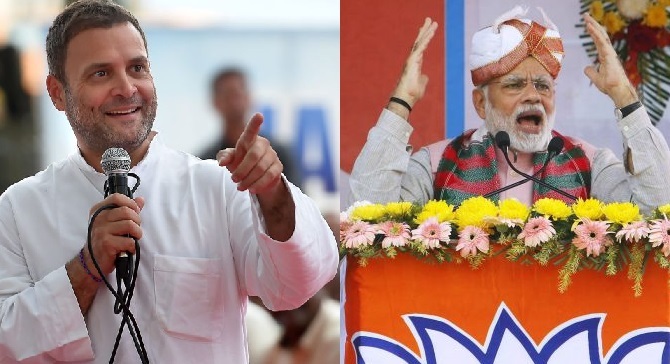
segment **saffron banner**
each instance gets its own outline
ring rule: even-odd
[[[582,270],[573,276],[573,281],[565,294],[557,291],[559,265],[540,266],[536,263],[522,264],[497,257],[489,259],[478,269],[474,270],[465,262],[461,264],[439,264],[422,261],[408,254],[400,254],[394,259],[370,259],[364,268],[349,256],[343,270],[343,313],[344,363],[409,363],[414,364],[463,363],[596,363],[600,364],[629,363],[670,363],[670,304],[668,271],[647,263],[642,296],[635,298],[631,291],[632,283],[623,271],[613,276],[590,270]]]

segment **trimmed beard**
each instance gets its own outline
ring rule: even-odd
[[[508,133],[510,137],[510,148],[520,152],[528,153],[532,153],[546,150],[549,142],[552,138],[551,131],[553,128],[555,120],[555,112],[547,116],[544,106],[540,103],[532,104],[522,104],[518,106],[510,116],[506,116],[500,111],[492,106],[488,97],[488,90],[483,89],[485,104],[485,125],[488,131],[493,135],[500,131],[504,131]],[[544,122],[540,133],[536,134],[526,133],[520,130],[516,127],[517,119],[520,114],[529,111],[541,111]]]
[[[75,134],[80,136],[88,147],[96,150],[101,153],[107,149],[113,147],[123,148],[130,153],[139,147],[147,138],[153,126],[156,114],[157,106],[157,100],[155,88],[153,98],[150,103],[145,103],[137,93],[130,98],[116,102],[120,104],[142,104],[142,121],[135,135],[131,139],[124,138],[108,128],[103,122],[105,115],[101,113],[88,110],[83,107],[68,86],[64,90],[66,100],[65,111],[67,117]]]

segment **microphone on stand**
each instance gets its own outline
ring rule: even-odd
[[[483,196],[487,198],[491,196],[505,191],[532,180],[533,181],[562,195],[573,200],[578,198],[547,183],[540,179],[536,178],[536,176],[541,175],[548,165],[549,161],[562,150],[564,143],[562,139],[558,137],[555,137],[551,139],[548,145],[548,154],[544,164],[540,170],[534,175],[529,175],[518,170],[511,162],[508,155],[508,149],[510,145],[510,141],[509,134],[504,131],[500,131],[495,136],[496,145],[502,150],[507,163],[515,172],[524,177],[524,179],[504,187],[497,189]]]
[[[131,160],[127,151],[122,148],[109,148],[102,154],[101,164],[102,170],[108,177],[105,183],[105,197],[112,194],[117,193],[133,198],[131,189],[128,186],[128,175],[131,164]],[[118,283],[120,278],[129,288],[133,267],[133,256],[127,252],[122,252],[117,257],[115,261],[117,280]]]

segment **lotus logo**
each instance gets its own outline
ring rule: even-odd
[[[488,333],[486,342],[482,345],[457,326],[442,318],[428,315],[415,314],[403,316],[421,350],[420,357],[413,353],[400,343],[382,335],[368,332],[357,332],[352,338],[358,364],[483,364],[616,364],[670,364],[670,327],[656,327],[641,329],[630,332],[619,339],[603,358],[602,351],[601,329],[605,318],[605,314],[594,314],[578,317],[568,321],[557,327],[548,334],[537,346],[503,302],[499,307]]]

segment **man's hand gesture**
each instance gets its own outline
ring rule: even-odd
[[[281,179],[281,174],[283,166],[268,140],[258,135],[263,119],[261,113],[256,113],[252,117],[236,144],[235,148],[228,148],[217,153],[217,159],[220,166],[225,166],[232,174],[232,180],[238,184],[238,190],[243,191],[248,189],[251,193],[256,194],[264,219],[268,235],[277,241],[286,241],[292,236],[295,226],[295,206],[288,189]]]
[[[240,191],[248,190],[254,194],[262,194],[266,192],[272,192],[273,188],[280,182],[283,166],[274,150],[267,139],[258,135],[263,121],[263,115],[257,112],[252,117],[237,142],[234,148],[228,148],[217,153],[217,160],[220,166],[224,166],[231,172],[233,181],[237,184]]]
[[[438,23],[426,17],[424,24],[420,29],[411,51],[405,63],[402,74],[392,95],[405,101],[412,107],[419,100],[423,97],[426,87],[428,81],[428,77],[422,73],[422,67],[423,55],[438,26]],[[409,115],[409,110],[395,103],[391,102],[388,108],[406,119]]]
[[[620,108],[631,104],[639,99],[634,88],[628,79],[619,59],[612,45],[609,37],[604,27],[599,24],[586,12],[583,17],[586,25],[586,30],[595,44],[598,55],[597,64],[588,66],[584,69],[584,73],[599,90],[609,96],[613,101],[616,107]]]

